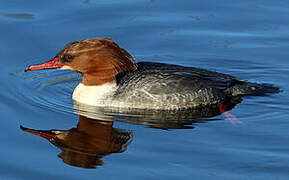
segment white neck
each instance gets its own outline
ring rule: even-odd
[[[105,106],[111,98],[111,97],[116,89],[117,89],[117,86],[115,81],[112,82],[103,84],[102,85],[88,86],[81,83],[76,87],[73,93],[72,99],[78,102],[89,105],[96,106]]]

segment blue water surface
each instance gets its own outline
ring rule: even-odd
[[[221,0],[215,1],[205,0],[199,1],[177,0],[142,0],[138,1],[128,0],[119,1],[109,0],[60,0],[40,1],[30,0],[23,1],[3,0],[0,7],[0,50],[1,70],[0,103],[2,118],[0,122],[1,132],[0,179],[147,179],[160,179],[247,180],[288,180],[289,159],[288,108],[289,58],[289,2],[280,0],[249,0],[237,1]],[[244,98],[243,102],[230,111],[243,124],[232,124],[223,114],[213,117],[219,120],[193,124],[193,129],[178,129],[153,128],[149,126],[117,121],[113,123],[113,128],[133,133],[132,141],[124,152],[108,154],[101,158],[103,165],[98,165],[94,170],[70,165],[57,156],[62,150],[50,144],[47,140],[22,131],[20,125],[34,129],[58,129],[67,130],[77,126],[79,115],[73,113],[71,94],[80,77],[73,72],[52,70],[24,73],[24,68],[29,65],[46,61],[53,57],[66,43],[76,40],[95,37],[107,37],[111,38],[133,55],[137,61],[151,61],[197,67],[230,74],[249,81],[274,84],[282,89],[281,93],[265,96]]]

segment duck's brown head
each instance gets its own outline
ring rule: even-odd
[[[86,85],[97,85],[113,81],[118,73],[130,70],[137,70],[137,65],[134,58],[125,50],[119,47],[113,40],[106,38],[95,38],[93,39],[88,39],[75,41],[68,44],[51,60],[45,63],[37,65],[28,66],[25,71],[39,70],[48,69],[68,69],[73,70],[82,74],[83,78],[82,83]]]

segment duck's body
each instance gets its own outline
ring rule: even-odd
[[[270,85],[252,83],[240,80],[238,78],[228,75],[197,68],[158,63],[146,62],[135,63],[134,58],[128,53],[114,42],[108,39],[100,38],[91,39],[76,41],[68,44],[52,61],[40,65],[30,66],[25,70],[52,69],[58,68],[61,69],[69,69],[74,70],[82,74],[82,81],[75,89],[73,95],[73,99],[78,102],[89,105],[107,107],[133,108],[144,109],[162,109],[166,110],[191,108],[196,107],[220,104],[232,97],[236,96],[253,95],[262,95],[266,93],[278,92],[279,89]]]
[[[240,80],[232,76],[202,69],[168,64],[148,62],[138,62],[138,70],[123,72],[117,75],[115,81],[95,86],[87,86],[81,83],[75,88],[73,95],[74,100],[81,103],[94,106],[131,108],[144,109],[162,109],[166,110],[179,109],[187,109],[201,106],[216,105],[224,102],[233,96],[250,95],[262,94],[276,91],[277,89],[268,85],[259,85]]]

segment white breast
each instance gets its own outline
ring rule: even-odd
[[[95,106],[107,106],[111,101],[111,97],[116,89],[117,89],[116,82],[110,82],[112,83],[107,83],[102,85],[90,86],[85,85],[81,83],[75,88],[72,98],[76,101],[85,104]]]

